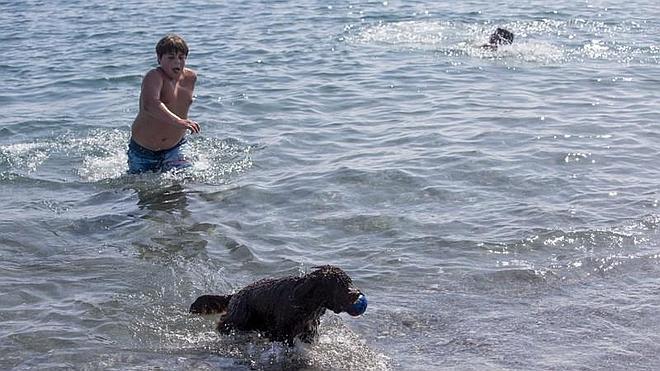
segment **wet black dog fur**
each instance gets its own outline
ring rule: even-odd
[[[361,293],[353,284],[351,278],[338,267],[328,265],[317,267],[314,271],[303,276],[293,276],[265,279],[253,283],[231,295],[204,295],[197,298],[190,308],[190,313],[203,314],[221,314],[217,328],[219,332],[227,334],[233,330],[248,331],[258,331],[273,341],[281,341],[293,346],[295,338],[310,344],[317,338],[320,318],[328,308],[337,314],[346,311],[358,298]]]

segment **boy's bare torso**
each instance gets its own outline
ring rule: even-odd
[[[148,100],[157,105],[156,98],[165,105],[167,109],[179,117],[184,119],[188,117],[188,112],[193,100],[193,93],[196,76],[193,71],[185,68],[182,74],[175,80],[168,77],[160,67],[149,71],[143,82],[138,114],[132,125],[132,138],[143,147],[156,151],[170,149],[180,142],[186,134],[186,127],[173,124],[149,114],[145,108],[145,104],[149,104]]]

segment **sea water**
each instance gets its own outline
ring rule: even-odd
[[[0,369],[479,369],[660,369],[660,192],[660,8],[657,1],[394,1],[100,1],[0,1],[0,24],[3,36],[0,72]],[[369,308],[361,318],[326,313],[317,343],[290,349],[252,334],[218,335],[212,318],[189,315],[186,309],[199,294],[230,293],[259,278],[301,274],[323,263],[342,267],[369,298]],[[201,124],[201,134],[189,136],[187,153],[195,165],[189,170],[164,174],[127,175],[126,152],[131,123],[137,112],[142,75],[157,65],[154,44],[169,31],[181,34],[191,47],[187,65],[199,74],[190,117]],[[480,47],[497,26],[514,31],[514,43],[494,51]]]

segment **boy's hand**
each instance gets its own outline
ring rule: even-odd
[[[187,128],[193,134],[199,133],[200,131],[200,125],[196,122],[192,120],[188,119],[180,119],[177,123]]]

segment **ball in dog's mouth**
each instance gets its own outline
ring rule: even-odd
[[[366,311],[368,303],[366,297],[362,294],[361,293],[354,303],[349,306],[346,311],[349,315],[354,316],[358,316],[362,314]]]

